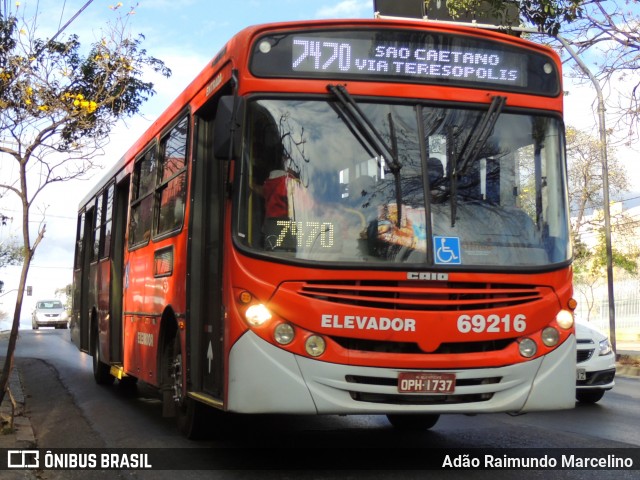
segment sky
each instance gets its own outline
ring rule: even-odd
[[[79,34],[81,44],[90,44],[101,36],[100,29],[120,15],[125,13],[132,33],[144,35],[143,46],[150,55],[163,60],[173,73],[169,80],[154,75],[144,79],[154,82],[157,94],[141,108],[139,115],[122,123],[113,131],[102,162],[106,171],[153,122],[178,94],[236,32],[249,25],[278,21],[330,18],[371,18],[373,14],[373,0],[163,0],[140,0],[136,2],[121,2],[98,0],[22,0],[7,3],[27,18],[33,18],[38,11],[36,22],[38,37],[47,39],[88,3],[89,3],[64,32]],[[32,264],[27,284],[34,287],[33,298],[25,297],[22,319],[28,318],[35,299],[53,296],[55,290],[71,283],[77,207],[80,201],[104,172],[98,171],[88,180],[70,182],[49,187],[39,206],[32,212],[35,228],[44,216],[40,212],[46,210],[47,233]],[[592,87],[564,84],[569,93],[565,100],[566,120],[568,125],[593,131],[598,119],[594,107],[596,97]],[[11,235],[19,235],[20,224],[18,207],[5,198],[0,199],[0,211],[16,219],[8,225],[0,228],[0,241]],[[19,280],[19,267],[0,269],[0,280],[5,281],[5,293],[16,288]],[[12,314],[16,296],[10,293],[0,297],[0,310]],[[623,152],[630,159],[634,151]],[[6,169],[6,162],[2,159],[1,168]],[[0,319],[0,330],[4,327]]]

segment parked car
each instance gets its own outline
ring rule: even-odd
[[[577,355],[576,398],[581,403],[596,403],[601,399],[606,391],[612,389],[615,384],[614,379],[616,370],[615,363],[615,354],[609,341],[608,337],[595,328],[584,322],[576,321]]]
[[[60,300],[41,300],[36,302],[36,306],[32,314],[32,326],[33,330],[43,327],[68,328],[68,316],[65,308]]]

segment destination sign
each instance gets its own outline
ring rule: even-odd
[[[299,32],[266,36],[259,39],[255,44],[250,66],[253,74],[262,77],[349,79],[474,86],[484,88],[491,86],[507,90],[526,91],[537,94],[556,95],[560,93],[560,84],[558,72],[551,58],[541,53],[509,44],[472,36],[455,35],[422,30],[415,31],[399,30],[369,30],[343,30]]]
[[[475,82],[506,83],[524,87],[526,83],[526,71],[522,56],[499,51],[479,49],[471,47],[452,49],[440,47],[427,48],[419,46],[385,42],[377,45],[364,40],[353,40],[341,43],[315,38],[307,38],[293,37],[292,70],[304,72],[320,72],[399,76],[406,77],[464,80]]]

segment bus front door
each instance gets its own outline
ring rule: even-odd
[[[195,141],[192,179],[192,207],[190,225],[191,232],[189,296],[189,340],[191,352],[191,367],[193,387],[220,401],[220,406],[223,396],[223,376],[224,372],[223,355],[222,268],[222,236],[224,185],[223,178],[225,164],[214,157],[212,151],[213,122],[212,115],[207,113],[206,107],[195,116]]]

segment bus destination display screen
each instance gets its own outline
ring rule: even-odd
[[[554,95],[559,93],[558,73],[551,58],[539,53],[476,37],[454,35],[424,31],[370,30],[349,31],[314,31],[264,36],[256,42],[251,61],[251,70],[254,75],[264,77],[345,79],[389,81],[486,87],[491,85],[501,89],[526,91],[539,94]]]

